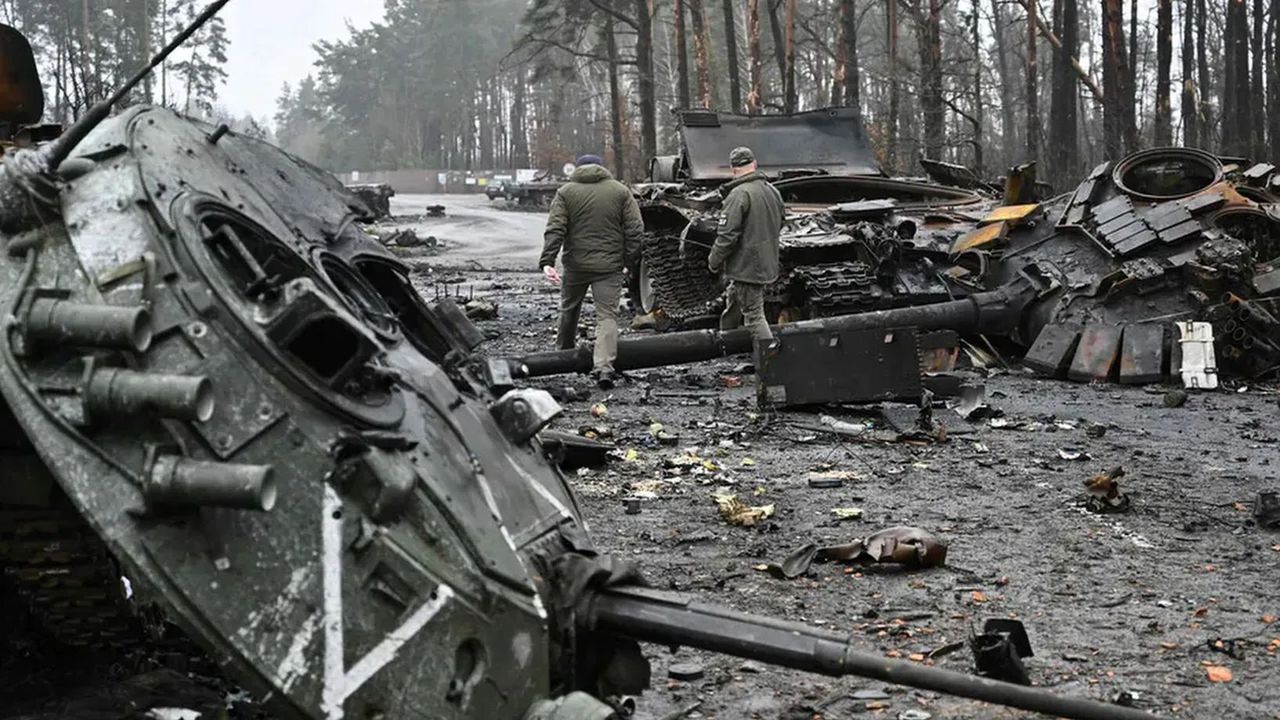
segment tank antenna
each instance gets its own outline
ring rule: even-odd
[[[230,0],[215,0],[187,27],[177,35],[132,77],[109,97],[93,106],[62,134],[43,149],[42,154],[50,171],[54,170],[68,157],[73,149],[95,128],[108,117],[115,105],[189,38],[215,16]]]

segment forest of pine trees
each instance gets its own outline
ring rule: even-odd
[[[67,124],[111,92],[144,65],[161,46],[190,23],[206,4],[206,0],[0,0],[0,22],[13,26],[29,39],[36,56],[46,94],[46,121]],[[217,104],[217,95],[225,77],[228,43],[224,20],[216,17],[143,83],[122,105],[143,103],[161,105],[195,116],[229,122],[238,130],[265,136],[268,129],[259,126],[250,118],[229,118]]]
[[[333,170],[421,168],[480,170],[521,167],[554,168],[584,150],[601,152],[622,177],[642,177],[650,156],[675,151],[671,109],[705,107],[749,113],[776,113],[839,105],[858,105],[887,172],[917,174],[921,156],[965,164],[991,176],[1028,159],[1041,163],[1042,175],[1066,186],[1099,161],[1140,148],[1183,143],[1225,154],[1280,159],[1280,0],[638,0],[385,0],[383,20],[339,40],[317,43],[316,73],[283,88],[274,120],[279,141],[298,154]],[[0,0],[0,18],[31,37],[46,81],[50,121],[68,122],[120,81],[203,5],[203,0]],[[129,99],[213,117],[227,45],[224,25],[217,20]]]
[[[772,113],[857,104],[887,171],[918,175],[921,156],[965,164],[990,175],[1027,160],[1039,161],[1044,176],[1065,186],[1102,160],[1144,147],[1184,143],[1226,154],[1280,159],[1280,0],[722,0],[388,0],[385,20],[340,42],[321,43],[317,75],[284,92],[279,111],[280,138],[311,159],[337,169],[555,167],[586,149],[600,151],[623,177],[640,177],[653,155],[674,150],[671,108],[702,107],[751,113]]]

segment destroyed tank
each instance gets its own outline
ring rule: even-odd
[[[691,646],[835,676],[854,674],[1071,717],[1141,718],[1143,712],[858,652],[852,638],[771,618],[754,617],[646,589],[638,571],[595,550],[573,492],[544,450],[537,433],[560,409],[545,392],[514,387],[503,361],[486,362],[475,352],[481,336],[450,301],[423,302],[402,265],[353,221],[362,207],[333,177],[259,140],[146,106],[107,116],[128,84],[56,140],[6,156],[0,170],[0,299],[8,319],[0,336],[0,389],[8,440],[23,445],[10,473],[39,479],[105,553],[86,553],[62,573],[58,546],[40,545],[46,579],[88,574],[126,586],[176,623],[279,718],[424,717],[461,720],[608,720],[618,714],[609,701],[644,690],[650,673],[637,641]],[[37,583],[35,600],[76,604],[88,585]],[[218,0],[152,62],[152,67],[226,3]]]
[[[1045,375],[1089,382],[1153,383],[1175,376],[1192,387],[1214,387],[1219,359],[1226,371],[1249,378],[1275,377],[1280,368],[1280,177],[1275,165],[1220,158],[1195,149],[1160,147],[1097,166],[1074,191],[1043,202],[1029,201],[1026,173],[1011,173],[1003,205],[993,201],[954,208],[882,206],[879,202],[840,204],[789,222],[816,226],[821,237],[876,239],[858,246],[876,265],[860,292],[835,307],[831,316],[797,321],[783,312],[782,338],[805,333],[907,328],[923,331],[953,331],[991,350],[990,340]],[[685,363],[754,351],[748,333],[691,330],[657,337],[626,338],[619,344],[618,369]],[[675,199],[652,200],[646,210],[675,217],[683,238],[667,238],[686,276],[706,261],[692,258],[693,237],[714,238],[714,228],[698,229],[708,219],[675,210]],[[586,348],[538,353],[513,360],[514,371],[527,377],[587,370],[591,362]],[[714,302],[720,291],[705,281],[688,285],[703,293],[699,302]],[[818,277],[835,264],[792,268],[792,276]],[[710,213],[719,196],[708,195],[705,213]],[[686,185],[673,196],[688,204]],[[1195,363],[1182,362],[1188,345]],[[650,189],[651,199],[666,192]]]
[[[636,186],[647,234],[630,295],[638,309],[678,324],[718,310],[723,288],[707,270],[705,262],[716,237],[722,186],[733,178],[727,159],[732,148],[743,145],[754,149],[760,170],[769,176],[788,208],[780,244],[780,276],[766,291],[766,306],[771,318],[795,320],[950,299],[947,286],[934,276],[935,265],[945,260],[951,244],[938,230],[971,222],[996,202],[988,188],[958,188],[914,179],[888,178],[878,164],[856,108],[842,107],[784,115],[745,116],[702,110],[676,112],[681,142],[679,155],[655,158],[650,165],[650,182]],[[839,205],[838,215],[828,210]]]

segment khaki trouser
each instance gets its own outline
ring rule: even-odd
[[[592,295],[596,313],[596,337],[593,358],[594,370],[612,370],[617,353],[618,334],[618,307],[622,290],[622,273],[616,273],[584,275],[572,274],[566,271],[562,279],[560,313],[558,333],[558,348],[571,350],[576,344],[577,329],[581,307],[589,289]]]
[[[728,288],[728,301],[720,322],[721,330],[729,330],[745,326],[750,329],[754,339],[772,339],[773,335],[765,316],[764,307],[764,285],[733,281]]]

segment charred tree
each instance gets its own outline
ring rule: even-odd
[[[1183,0],[1183,28],[1181,58],[1182,88],[1181,110],[1183,127],[1183,145],[1197,148],[1200,144],[1198,99],[1197,84],[1195,80],[1195,6],[1193,0]]]
[[[1077,0],[1056,0],[1054,4],[1054,26],[1061,45],[1055,48],[1052,70],[1052,89],[1048,155],[1050,167],[1057,177],[1073,179],[1079,165],[1076,82],[1072,64],[1079,47],[1079,24]]]
[[[750,85],[747,97],[747,114],[759,114],[762,110],[764,104],[763,89],[763,67],[761,47],[760,29],[759,0],[747,0],[747,10],[746,27],[749,61],[749,81]]]
[[[730,100],[733,112],[742,112],[742,98],[736,25],[733,0],[722,0],[726,51],[729,79]]]
[[[785,64],[784,87],[784,112],[793,114],[798,108],[798,91],[796,83],[797,76],[796,65],[796,44],[795,39],[797,0],[786,0],[785,29]]]
[[[971,23],[971,49],[973,57],[972,115],[970,117],[973,127],[974,172],[981,178],[985,173],[984,145],[985,107],[982,89],[982,76],[983,72],[981,34],[980,29],[980,0],[973,0]]]
[[[689,79],[689,63],[687,43],[685,0],[674,0],[673,10],[676,40],[677,47],[676,52],[677,67],[678,101],[681,108],[691,108],[691,97]]]
[[[710,75],[710,52],[708,31],[703,0],[686,0],[692,23],[694,52],[698,90],[697,103],[700,108],[709,109],[713,105]]]
[[[1157,0],[1157,78],[1154,123],[1154,144],[1161,147],[1172,145],[1171,98],[1171,77],[1173,26],[1173,15],[1172,0]]]
[[[1039,159],[1039,145],[1040,123],[1038,103],[1039,83],[1037,61],[1037,0],[1031,0],[1027,5],[1027,47],[1026,88],[1026,160],[1033,163]]]

